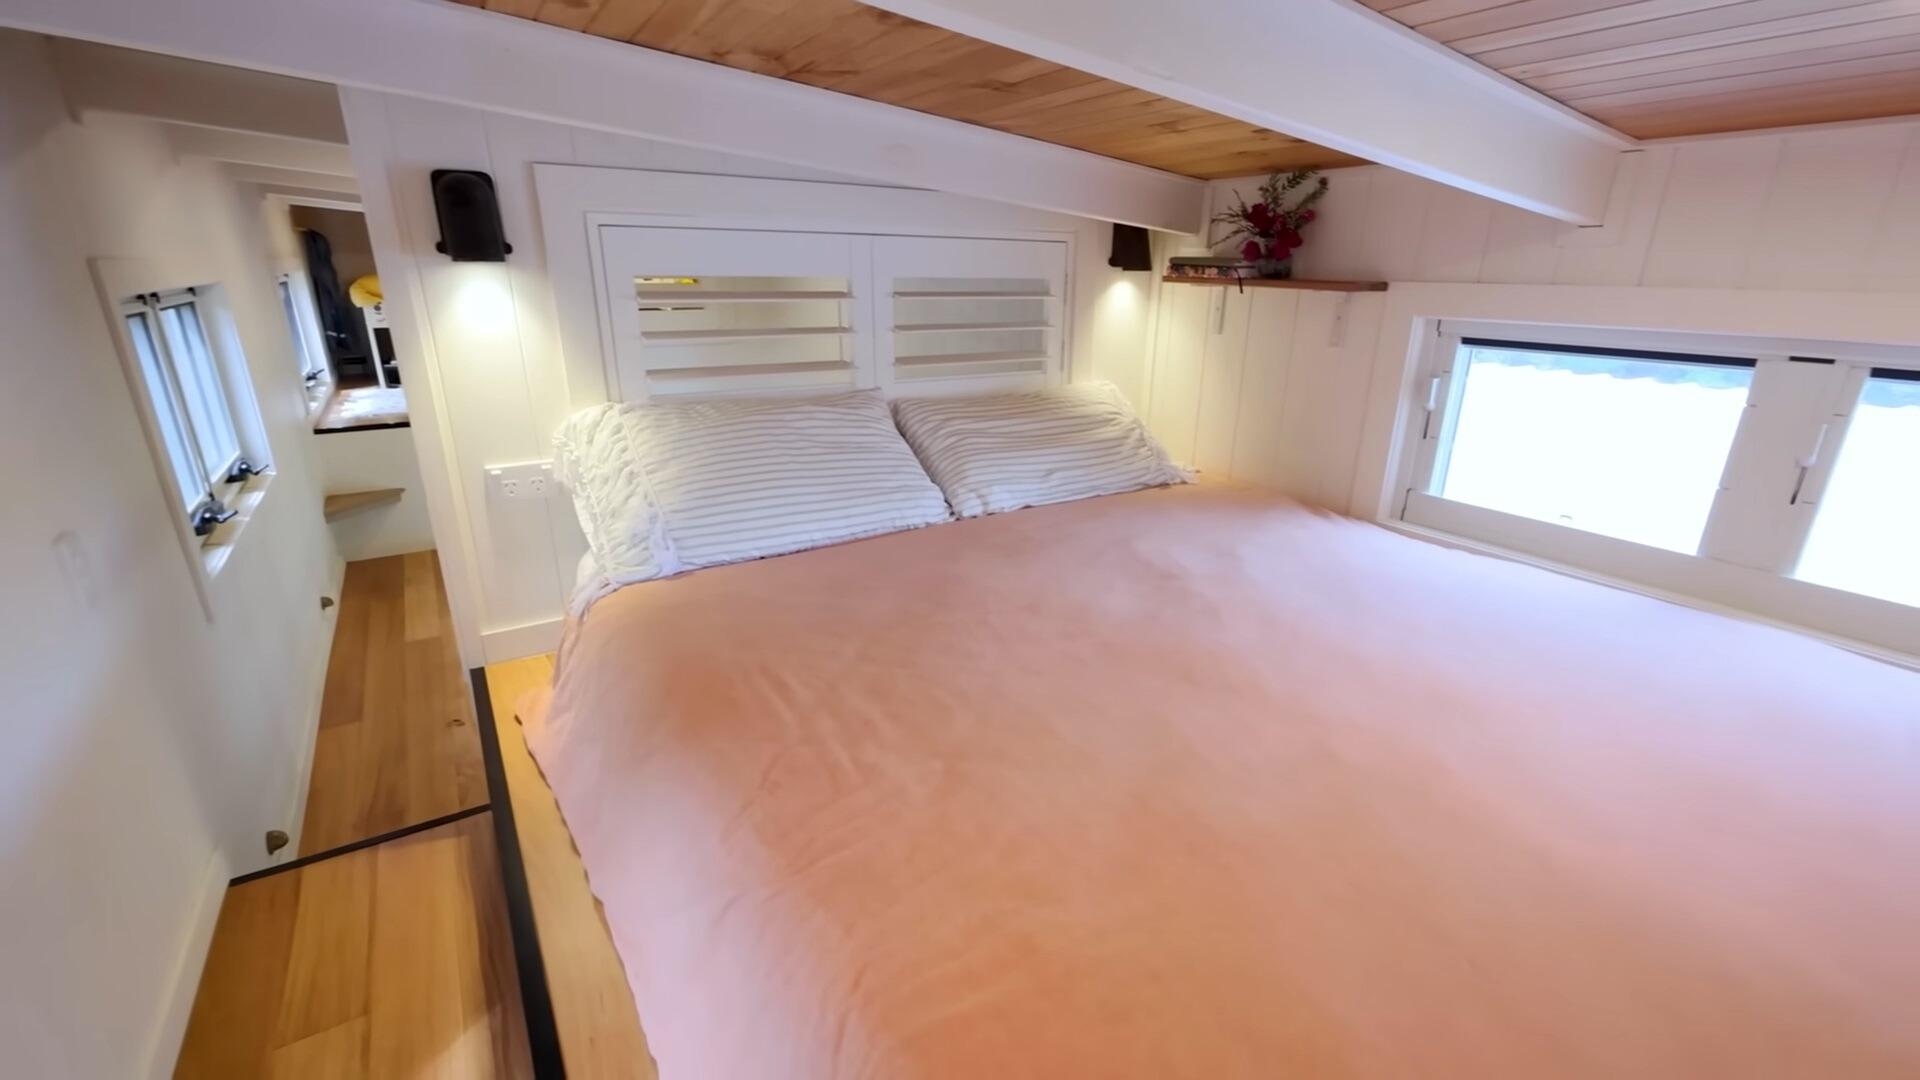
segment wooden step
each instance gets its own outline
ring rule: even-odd
[[[323,512],[326,520],[330,522],[342,516],[377,506],[394,504],[401,501],[405,488],[385,488],[362,491],[327,495],[324,502]]]

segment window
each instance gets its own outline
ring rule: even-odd
[[[242,456],[234,393],[227,385],[209,339],[199,296],[193,289],[166,294],[151,294],[128,301],[121,310],[151,408],[157,442],[161,445],[176,495],[200,535],[233,515],[217,495],[221,488],[256,472]]]
[[[1813,527],[1795,574],[1799,579],[1920,608],[1920,371],[1880,369],[1872,371],[1852,414],[1831,478],[1820,495]]]
[[[1439,497],[1689,554],[1698,549],[1752,382],[1753,361],[1543,346],[1468,338],[1459,345],[1455,373],[1460,398],[1436,447],[1435,492]]]
[[[317,334],[312,332],[305,301],[291,274],[281,274],[277,280],[277,290],[294,349],[294,354],[304,385],[311,387],[330,379],[329,367],[323,350],[316,347]]]
[[[1920,656],[1920,425],[1920,350],[1904,347],[1446,320],[1434,328],[1423,381],[1410,395],[1401,519],[1417,528]]]

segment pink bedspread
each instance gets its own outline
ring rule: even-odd
[[[1920,1075],[1920,677],[1789,634],[1434,546],[1248,493],[1184,487],[1018,512],[631,587],[593,608],[562,659],[549,715],[532,740],[601,898],[664,1080],[1167,1080],[1171,1078],[1631,1078],[1864,1080]]]

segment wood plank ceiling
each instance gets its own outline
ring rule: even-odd
[[[1361,163],[1359,159],[1140,90],[848,0],[458,0],[474,6],[992,128],[1188,176],[1208,179],[1241,176],[1303,166],[1334,167]]]
[[[1652,138],[1920,114],[1920,0],[1363,0],[1367,5],[1443,44],[1631,136]]]

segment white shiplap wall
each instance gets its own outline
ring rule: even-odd
[[[1409,281],[1839,290],[1920,290],[1920,122],[1896,122],[1651,145],[1641,151],[1625,213],[1602,237],[1585,236],[1571,226],[1380,166],[1336,171],[1321,214],[1297,259],[1301,276]]]
[[[1160,312],[1154,364],[1144,406],[1148,421],[1176,460],[1210,474],[1271,487],[1312,504],[1344,508],[1351,491],[1358,441],[1329,437],[1329,431],[1359,430],[1364,421],[1369,369],[1381,320],[1381,295],[1169,284],[1160,289]]]
[[[1920,122],[1904,121],[1648,145],[1636,155],[1631,192],[1603,230],[1582,230],[1385,167],[1339,170],[1295,264],[1299,277],[1423,282],[1607,286],[1920,292]],[[1361,407],[1372,378],[1383,303],[1365,294],[1355,297],[1341,347],[1326,345],[1339,294],[1265,292],[1250,300],[1251,323],[1230,304],[1225,323],[1201,310],[1212,287],[1164,287],[1149,398],[1149,418],[1177,456],[1257,481],[1269,469],[1274,485],[1311,503],[1347,509],[1362,435]],[[1251,195],[1257,179],[1216,183],[1216,203],[1234,188]],[[1241,333],[1247,343],[1239,366],[1225,362]]]

